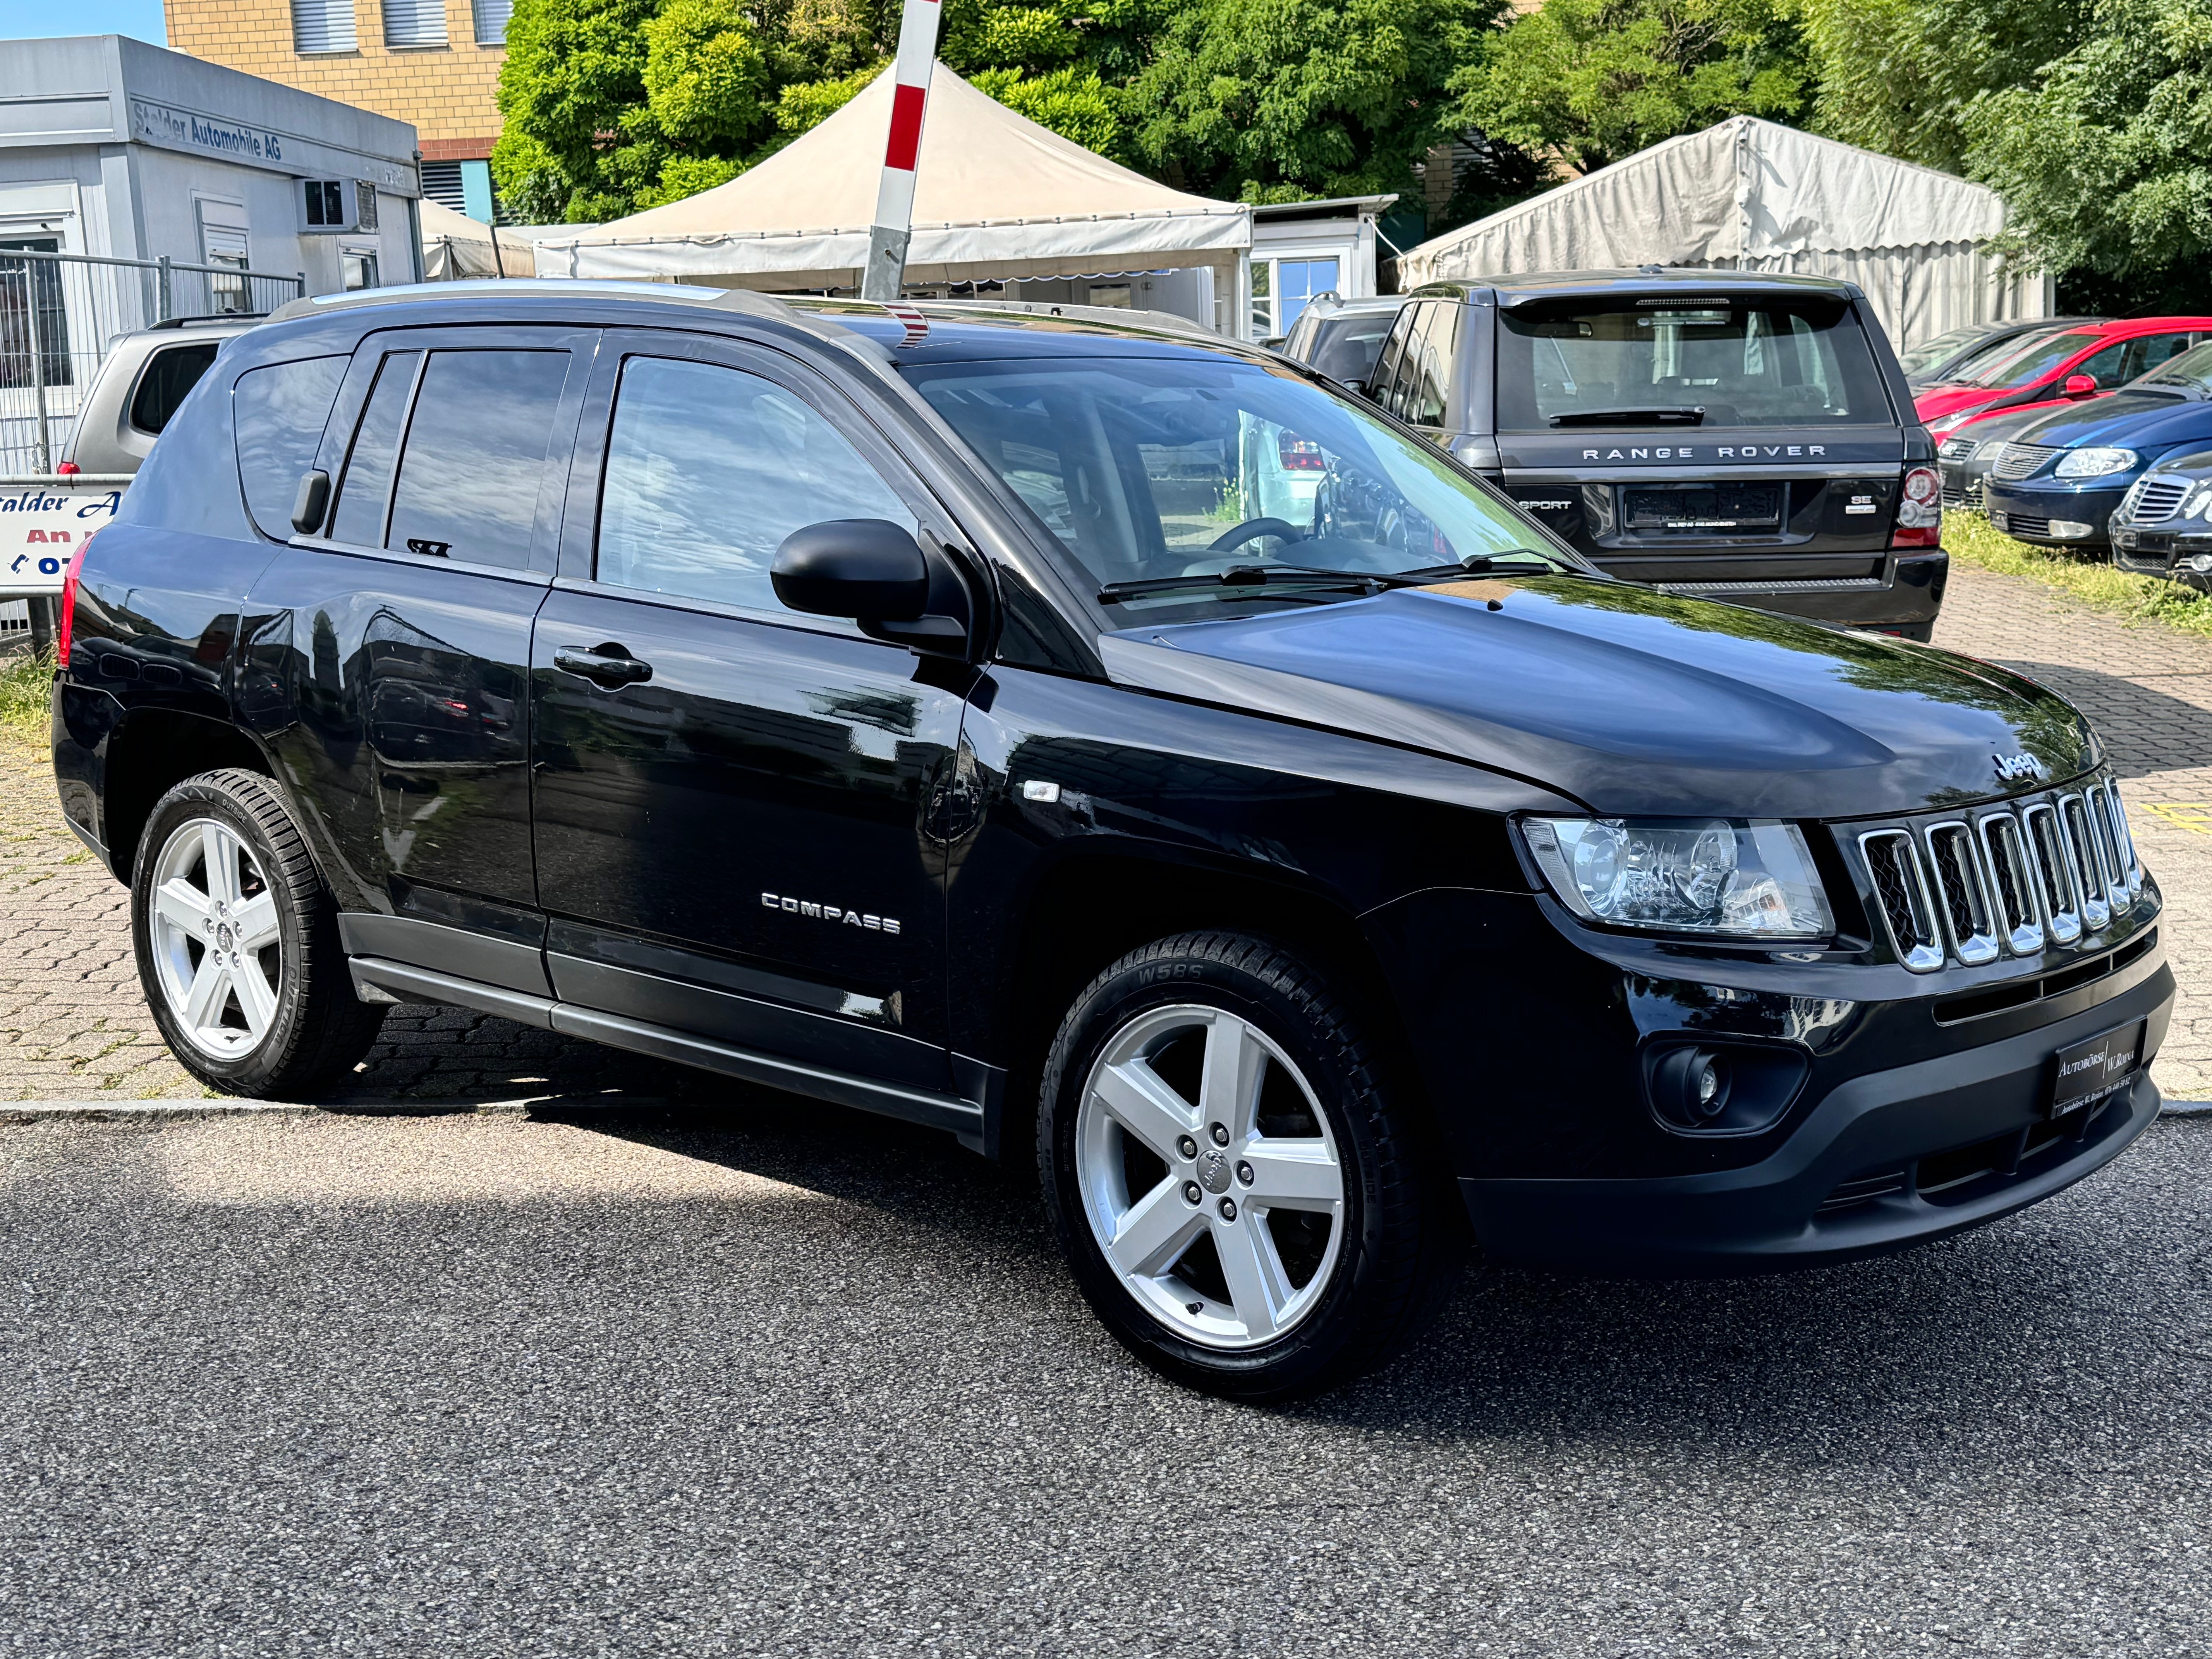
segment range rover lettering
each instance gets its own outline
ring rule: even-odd
[[[1252,1401],[1309,1393],[1376,1364],[1417,1337],[1471,1243],[1498,1259],[1646,1274],[1730,1274],[1838,1262],[1972,1228],[2057,1192],[2121,1153],[2160,1106],[2148,1074],[2172,1006],[2160,908],[2095,732],[2063,700],[2012,672],[1918,646],[1617,580],[1416,431],[1279,357],[1176,331],[934,305],[902,310],[656,285],[501,282],[301,301],[218,356],[68,578],[52,743],[67,820],[129,892],[139,975],[163,1036],[213,1090],[307,1097],[357,1065],[393,1003],[449,1004],[946,1131],[983,1156],[1032,1158],[1074,1279],[1117,1338],[1170,1377]],[[1741,516],[1771,475],[1747,471],[1743,495],[1619,504],[1673,519]],[[1729,301],[1731,346],[1827,362],[1790,319],[1756,335]],[[1842,507],[1895,484],[1872,468],[1794,477]],[[1706,447],[1711,434],[1662,427],[1564,443]],[[1844,444],[1833,428],[1759,434],[1759,444]]]

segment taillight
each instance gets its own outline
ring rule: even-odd
[[[65,669],[69,663],[73,631],[74,616],[82,568],[92,538],[88,535],[74,552],[65,568],[60,595],[56,634],[57,665]]]
[[[1285,429],[1279,433],[1278,447],[1279,463],[1285,471],[1325,471],[1327,464],[1321,445]]]
[[[1900,501],[1891,543],[1893,548],[1940,546],[1942,505],[1941,473],[1934,467],[1920,466],[1906,471],[1902,482]]]
[[[79,465],[72,460],[64,460],[56,466],[57,476],[70,477],[80,476],[81,471]]]

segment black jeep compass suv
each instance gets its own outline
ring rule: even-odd
[[[131,890],[139,971],[175,1054],[217,1090],[299,1095],[356,1065],[392,1002],[450,1003],[946,1129],[986,1156],[1031,1146],[1075,1277],[1119,1338],[1170,1376],[1252,1399],[1310,1390],[1373,1363],[1417,1333],[1470,1237],[1497,1256],[1656,1273],[1730,1273],[1832,1261],[1957,1231],[2052,1194],[2118,1154],[2159,1108],[2148,1073],[2173,996],[2147,878],[2091,728],[2058,697],[1987,664],[1607,579],[1429,441],[1274,356],[1186,336],[955,307],[884,309],[653,285],[502,283],[302,301],[224,349],[70,580],[52,745],[67,818]]]

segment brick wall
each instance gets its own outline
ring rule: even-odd
[[[504,48],[476,46],[470,0],[447,0],[447,46],[390,50],[384,46],[380,0],[355,0],[358,49],[352,52],[302,56],[294,51],[290,0],[163,0],[169,45],[177,51],[415,125],[426,159],[479,159],[487,154],[501,125],[494,95]]]

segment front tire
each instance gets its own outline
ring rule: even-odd
[[[352,1069],[374,1040],[385,1011],[355,996],[336,921],[336,908],[289,812],[266,777],[235,769],[201,774],[174,787],[157,803],[140,836],[132,888],[132,924],[137,967],[149,1006],[172,1053],[201,1083],[227,1094],[270,1097],[308,1092]]]
[[[1386,1082],[1377,1054],[1344,1001],[1311,967],[1278,945],[1241,933],[1202,932],[1160,940],[1117,961],[1081,993],[1062,1024],[1046,1064],[1040,1103],[1037,1155],[1048,1210],[1080,1289],[1112,1333],[1147,1364],[1184,1385],[1254,1402],[1320,1391],[1386,1361],[1424,1329],[1455,1279],[1465,1238],[1449,1187],[1415,1151],[1416,1124]]]

